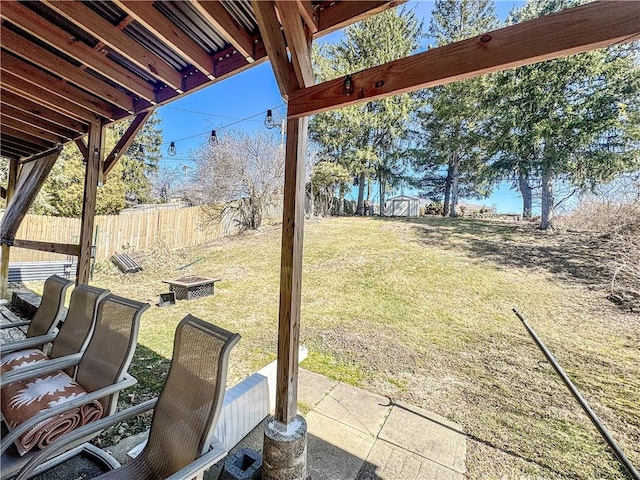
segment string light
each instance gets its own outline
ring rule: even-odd
[[[167,150],[167,154],[170,156],[176,156],[176,143],[198,137],[201,137],[205,135],[209,135],[208,141],[210,143],[218,140],[216,130],[209,131],[199,133],[175,140],[170,142],[170,144]],[[238,120],[217,128],[217,131],[229,128],[240,123],[251,120],[264,114],[264,111],[252,115]],[[273,109],[269,109],[266,114],[271,116],[273,127],[267,127],[270,128],[277,126],[273,118]],[[275,109],[282,108],[283,104],[276,106]],[[183,110],[192,113],[204,113],[202,112],[194,112],[187,110]],[[169,142],[166,142],[161,145],[165,145]],[[212,137],[216,137],[214,141]],[[176,109],[178,108],[172,107],[170,107]],[[266,118],[265,123],[266,125]]]
[[[343,91],[344,94],[348,96],[352,94],[354,90],[353,81],[351,75],[347,75],[344,80]]]
[[[267,112],[264,122],[264,126],[269,129],[273,129],[276,125],[273,117],[272,110],[268,109]]]
[[[215,130],[212,130],[208,142],[211,146],[217,146],[219,142],[218,143],[218,138]]]

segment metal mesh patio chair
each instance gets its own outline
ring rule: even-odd
[[[40,349],[45,342],[41,336],[26,338],[3,347],[0,362],[0,367],[3,373],[0,385],[5,384],[4,378],[5,372],[15,371],[18,367],[21,372],[38,369],[41,361],[75,355],[79,357],[87,344],[95,326],[97,308],[100,301],[109,294],[109,290],[81,284],[72,291],[68,311],[56,337],[52,341],[51,351],[48,356]],[[71,368],[67,373],[73,375]]]
[[[148,441],[140,455],[126,465],[99,476],[100,480],[126,479],[145,480],[165,479],[176,480],[196,477],[228,453],[213,435],[224,399],[229,352],[239,340],[240,336],[210,324],[188,314],[178,325],[175,336],[173,356],[167,379],[158,399],[154,399],[82,428],[70,435],[71,439],[97,429],[104,428],[153,408],[154,412]],[[44,450],[21,471],[18,479],[24,479],[50,468],[58,463],[55,458],[41,464],[44,460],[53,457],[67,439],[60,440],[60,446],[54,445]],[[104,464],[114,464],[112,458]]]
[[[52,377],[60,377],[66,375],[62,370],[77,365],[74,382],[86,392],[76,397],[71,396],[63,402],[54,401],[55,406],[45,409],[11,429],[2,439],[2,452],[0,473],[3,479],[12,477],[39,451],[34,448],[22,456],[14,442],[21,440],[26,432],[30,435],[34,427],[42,428],[41,421],[53,422],[75,410],[82,410],[88,405],[99,401],[102,418],[115,413],[119,391],[138,382],[126,373],[133,356],[138,335],[140,316],[150,305],[110,294],[99,303],[95,328],[88,345],[79,360],[67,356],[48,361],[36,372],[11,372],[6,375],[1,398],[3,420],[3,428],[9,425],[12,398],[18,398],[22,387],[27,388],[37,382],[43,382],[40,391],[53,395],[46,387],[45,383]],[[67,429],[62,432],[55,431],[47,438],[47,442],[55,442],[59,435],[66,436],[71,435]],[[96,432],[68,444],[67,448],[71,448],[95,436]],[[46,447],[42,443],[38,443],[38,447]],[[48,397],[42,399],[47,402]]]
[[[2,329],[28,326],[26,334],[26,338],[45,336],[51,337],[43,343],[51,341],[55,336],[55,330],[64,305],[64,301],[66,292],[73,282],[57,275],[53,275],[46,280],[44,284],[41,303],[32,320],[4,324],[0,326]],[[8,342],[2,345],[3,352],[12,342]]]

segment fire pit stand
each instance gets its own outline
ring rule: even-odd
[[[176,300],[190,300],[214,294],[214,283],[222,279],[216,278],[210,278],[193,275],[189,275],[173,280],[163,280],[163,283],[169,284],[170,290],[174,292]]]

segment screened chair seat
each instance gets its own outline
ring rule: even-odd
[[[64,443],[91,432],[108,427],[153,408],[154,413],[147,443],[140,455],[126,465],[99,476],[100,480],[123,480],[190,479],[198,475],[225,456],[227,452],[213,435],[223,403],[229,354],[234,345],[239,341],[240,336],[205,322],[188,314],[180,323],[176,329],[172,361],[168,375],[159,397],[82,428],[40,452],[20,473],[18,479],[29,478],[49,467],[56,459],[43,463],[65,447]]]
[[[72,409],[81,408],[93,401],[98,401],[102,407],[102,416],[107,417],[116,412],[118,394],[121,390],[137,383],[135,379],[126,373],[132,359],[137,340],[140,316],[150,305],[109,294],[99,303],[95,328],[88,345],[79,359],[68,356],[47,361],[35,371],[17,371],[8,373],[5,377],[6,384],[3,388],[0,396],[3,406],[12,400],[5,398],[5,392],[10,393],[11,383],[28,381],[36,376],[57,375],[70,367],[77,367],[73,379],[87,394],[77,396],[61,405],[55,405],[38,413],[14,427],[2,439],[2,456],[0,460],[0,472],[2,479],[13,478],[27,462],[41,451],[33,449],[21,457],[14,443],[23,435],[42,422],[68,412]],[[70,449],[94,436],[99,432],[94,432],[66,445]],[[60,438],[64,439],[71,434],[66,429]],[[10,426],[3,422],[3,428]],[[56,438],[52,436],[51,441],[55,442]]]
[[[66,292],[73,282],[57,275],[53,275],[46,280],[44,284],[41,303],[32,320],[26,321],[2,324],[0,328],[4,329],[28,326],[26,334],[26,338],[39,337],[43,337],[43,344],[50,342],[56,335],[57,322],[61,315],[64,307],[64,301]],[[3,352],[8,351],[13,342],[5,342],[0,347]]]
[[[57,334],[53,340],[50,353],[46,355],[40,348],[45,342],[42,336],[28,338],[13,343],[5,348],[3,346],[0,361],[0,385],[6,384],[4,375],[18,370],[22,372],[37,370],[43,361],[74,355],[79,359],[81,354],[85,349],[94,330],[98,305],[103,298],[109,294],[109,290],[82,284],[72,290],[69,307],[66,317]],[[70,368],[67,373],[73,376],[73,369]]]

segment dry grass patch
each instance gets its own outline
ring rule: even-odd
[[[622,479],[621,470],[580,409],[525,332],[511,309],[516,306],[528,319],[636,465],[640,463],[640,320],[637,315],[622,311],[607,300],[600,253],[588,247],[583,238],[569,233],[546,235],[525,224],[431,218],[410,221],[363,218],[336,218],[308,223],[305,232],[301,337],[311,352],[303,366],[309,370],[432,410],[462,424],[469,437],[468,477],[474,479],[499,478],[552,478]],[[157,302],[157,294],[167,289],[161,280],[188,274],[222,277],[213,296],[161,309],[153,306],[143,317],[136,371],[140,384],[133,393],[137,399],[153,392],[171,354],[173,327],[188,312],[242,334],[243,338],[232,354],[229,381],[233,384],[275,358],[279,279],[280,229],[274,227],[260,232],[214,242],[209,247],[142,258],[144,273],[126,276],[102,264],[93,283],[136,299]]]

